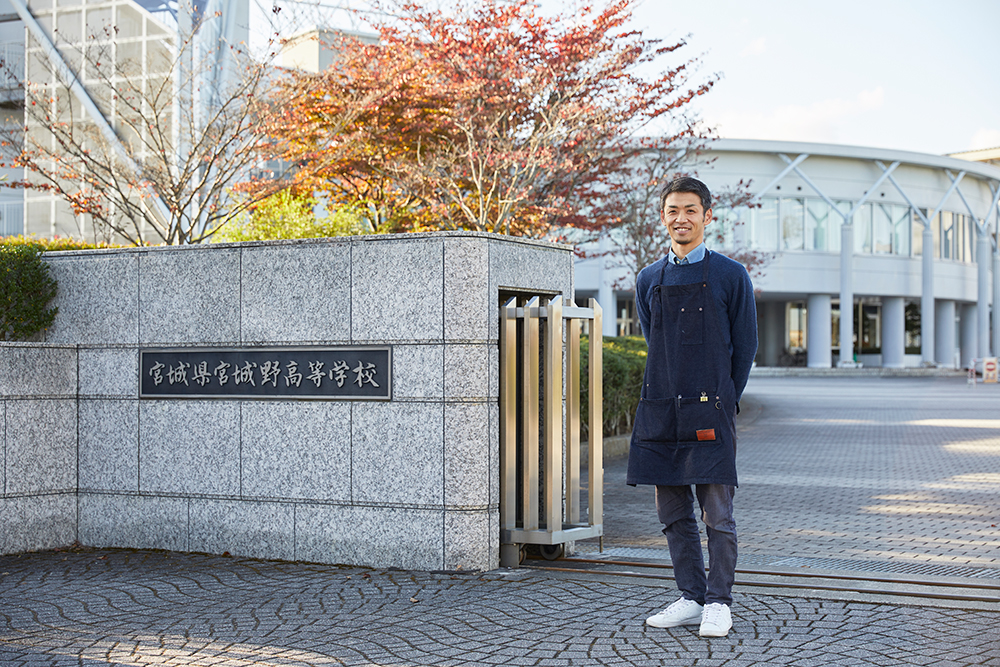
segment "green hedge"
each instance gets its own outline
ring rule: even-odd
[[[639,401],[647,353],[647,346],[643,336],[603,337],[603,423],[605,436],[629,433]],[[581,396],[588,396],[588,354],[589,340],[587,336],[581,336]],[[583,397],[581,410],[582,435],[586,436],[588,416],[588,401]]]
[[[41,252],[37,246],[30,244],[1,244],[0,249],[0,340],[27,340],[51,326],[57,313],[57,308],[47,308],[48,304],[56,294],[57,283],[49,274],[49,267],[40,257]]]
[[[25,246],[35,247],[40,251],[60,251],[93,249],[111,247],[116,247],[109,244],[96,244],[71,238],[55,237],[50,239],[20,235],[0,238],[0,247],[12,246],[16,247]]]

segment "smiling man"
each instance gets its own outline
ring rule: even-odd
[[[704,247],[705,229],[712,222],[711,193],[699,180],[683,176],[668,183],[660,193],[660,215],[672,241],[669,254],[641,271],[636,280],[636,305],[642,330],[649,348],[643,386],[630,445],[627,484],[654,484],[658,519],[663,523],[680,598],[645,621],[648,625],[663,628],[698,624],[700,636],[723,637],[731,630],[732,589],[737,557],[737,536],[732,503],[737,484],[735,416],[758,346],[753,286],[743,265]],[[708,536],[709,571],[706,577],[699,530],[693,509],[697,497]]]

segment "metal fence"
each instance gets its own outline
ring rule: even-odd
[[[501,307],[500,342],[501,478],[501,566],[519,565],[525,544],[561,546],[548,552],[557,557],[566,541],[603,536],[602,336],[590,336],[588,355],[589,393],[588,511],[586,521],[581,521],[580,492],[580,330],[582,321],[590,321],[590,331],[601,331],[602,310],[594,298],[585,309],[557,297],[544,305],[536,295],[519,307],[515,296]]]

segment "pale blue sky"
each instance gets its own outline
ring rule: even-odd
[[[676,40],[690,33],[689,45],[675,53],[677,60],[703,54],[702,73],[720,72],[724,76],[712,91],[695,102],[701,118],[723,137],[809,141],[890,148],[940,154],[1000,145],[1000,0],[695,0],[645,0],[636,6],[636,25],[648,36]],[[541,0],[546,11],[573,5],[573,0]]]
[[[668,67],[694,56],[703,56],[702,74],[719,73],[723,77],[709,94],[696,100],[694,107],[705,123],[716,128],[721,137],[809,141],[890,148],[937,154],[1000,146],[1000,0],[683,0],[637,0],[634,24],[648,36],[674,41],[691,33],[688,45],[663,61]],[[330,13],[335,6],[361,9],[369,0],[253,0],[269,16],[272,2],[289,5],[281,18],[297,23],[340,25]],[[544,12],[571,12],[587,0],[537,0]],[[450,5],[456,0],[421,0],[428,4]],[[350,13],[352,23],[365,15]],[[601,7],[608,0],[588,0]]]

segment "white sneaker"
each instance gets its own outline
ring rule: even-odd
[[[726,637],[732,626],[731,612],[729,606],[721,603],[710,603],[704,607],[702,615],[699,634],[703,637]]]
[[[658,628],[667,628],[688,625],[693,625],[702,622],[703,606],[694,601],[682,597],[669,606],[665,610],[646,619],[646,624]]]

